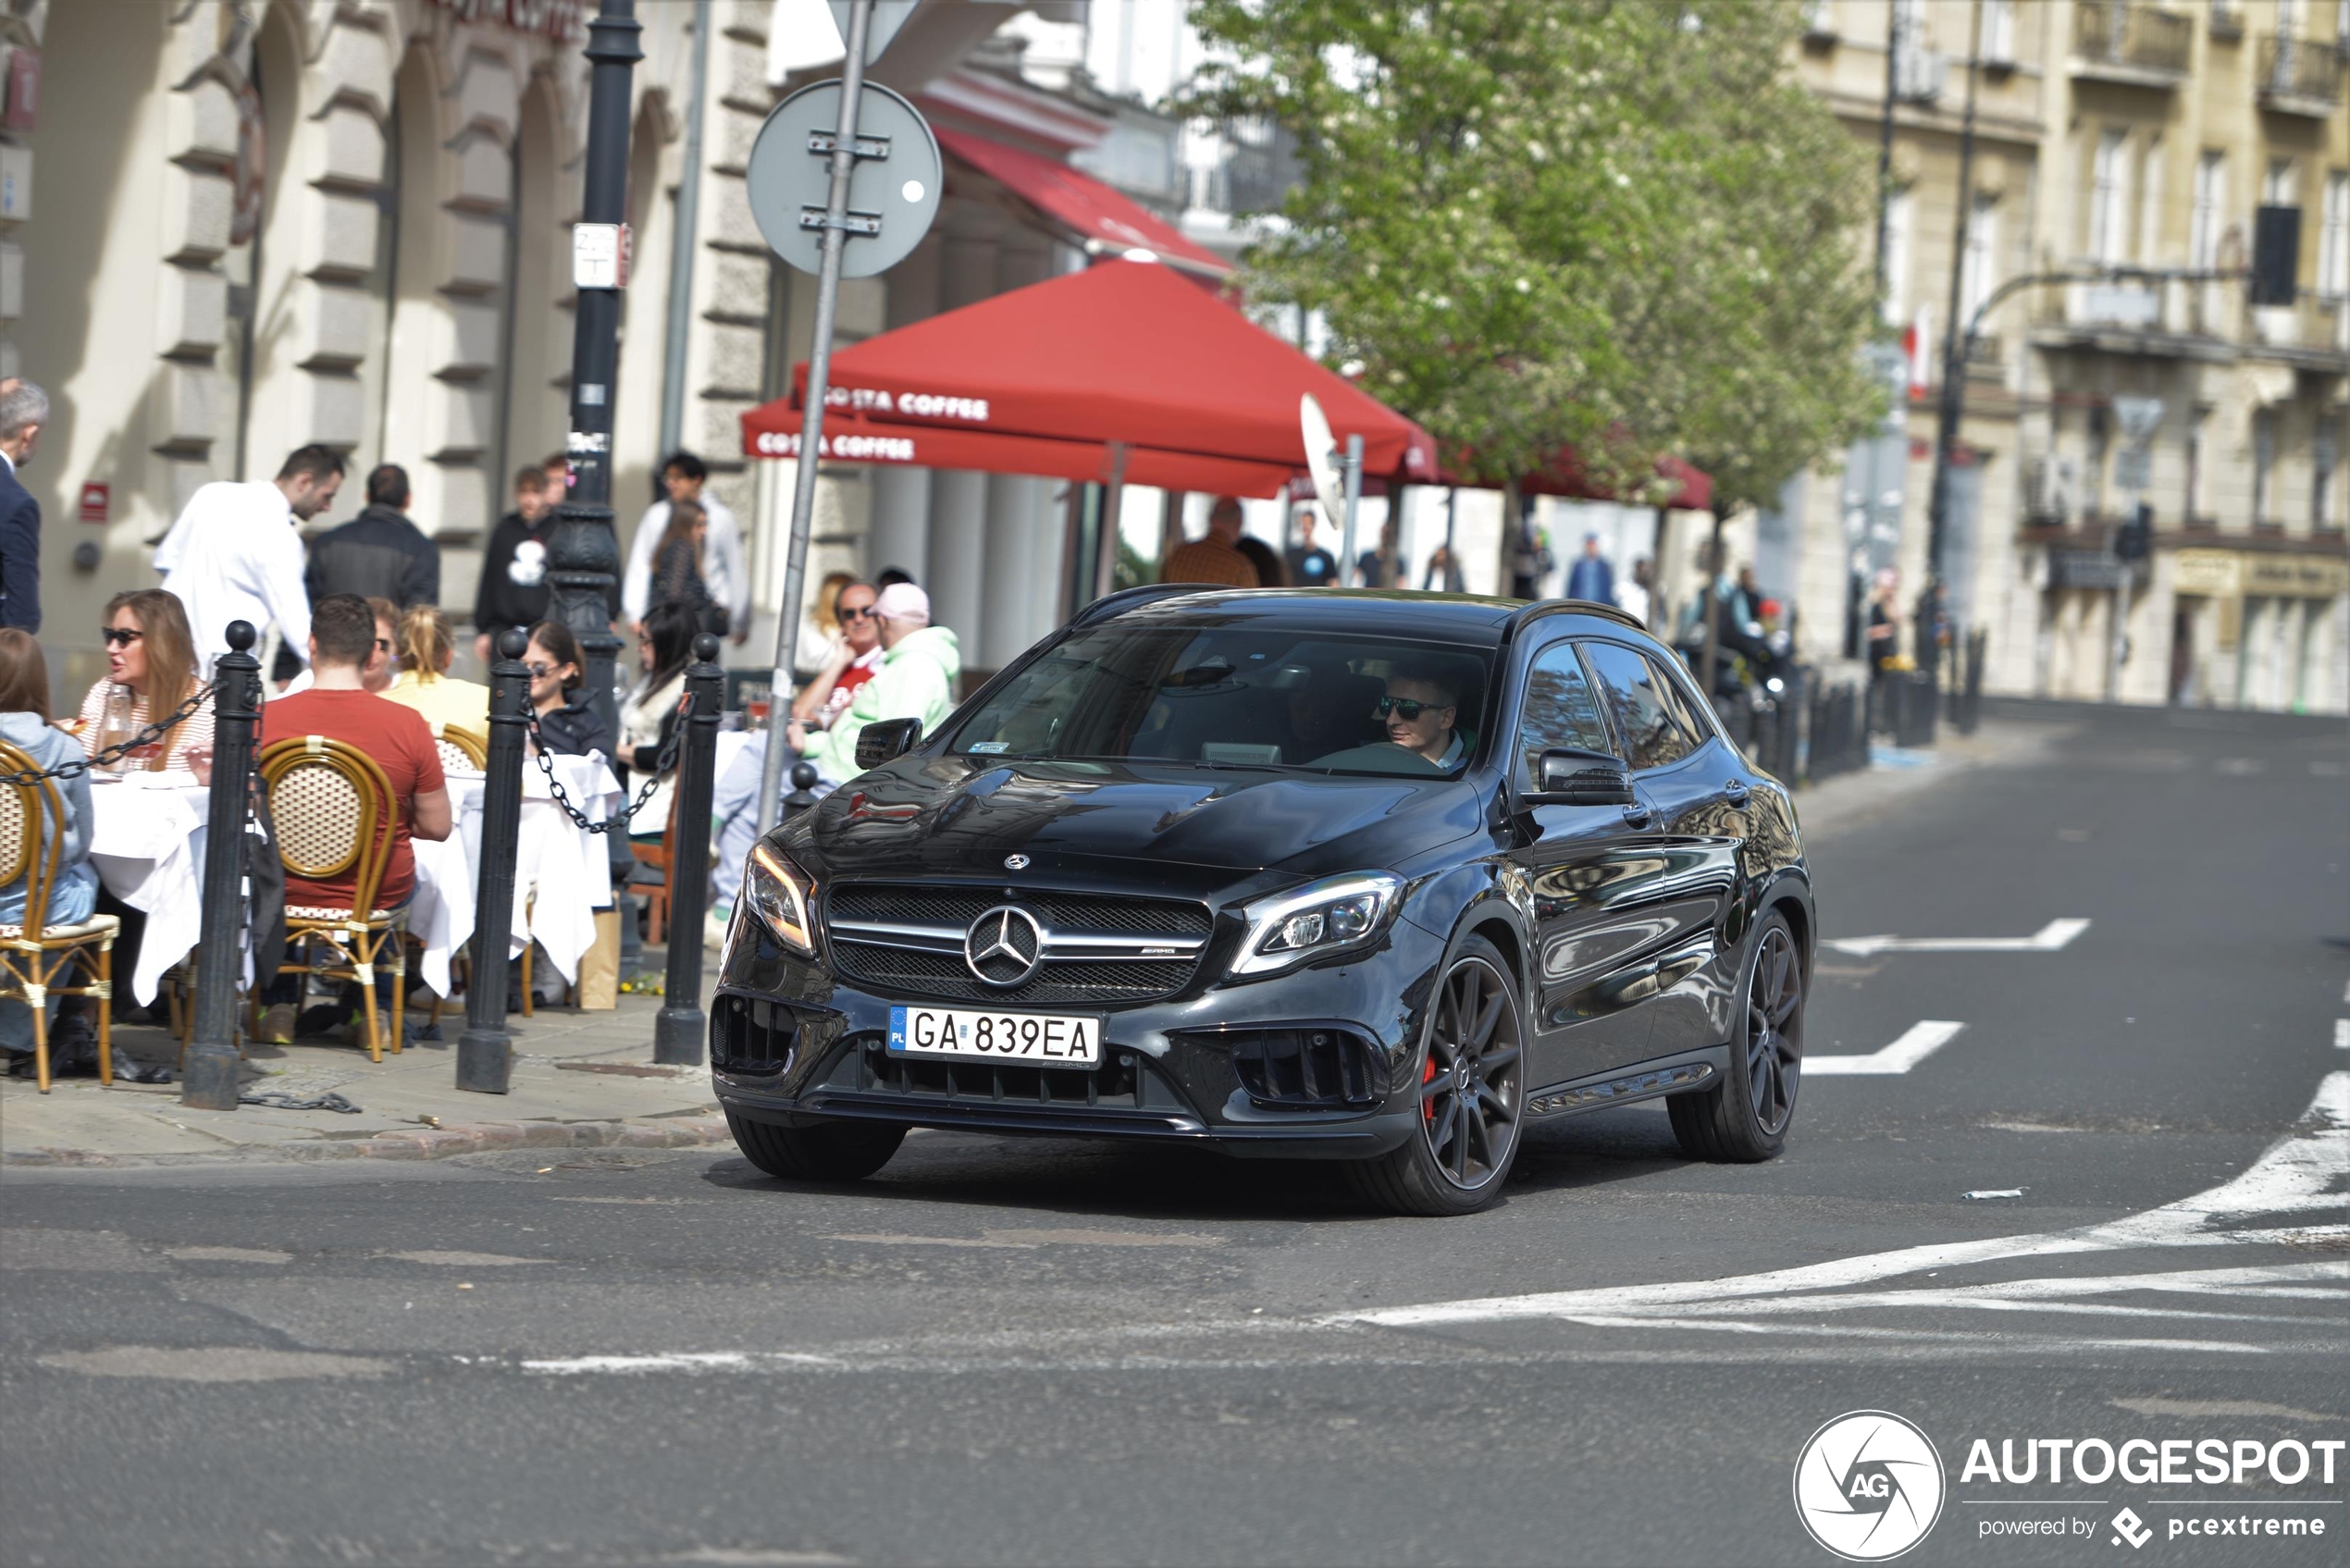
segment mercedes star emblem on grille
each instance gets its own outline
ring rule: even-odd
[[[1030,858],[1024,854],[1015,853],[1005,857],[1004,865],[1007,870],[1024,870],[1032,863]]]
[[[967,964],[974,975],[988,985],[1005,988],[1016,986],[1029,979],[1040,963],[1043,942],[1042,929],[1033,916],[1022,907],[1007,905],[989,909],[975,920],[966,932],[964,946]]]

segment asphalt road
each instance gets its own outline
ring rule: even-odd
[[[2022,950],[1823,952],[1808,1048],[1909,1069],[1808,1074],[1787,1154],[1762,1167],[1684,1164],[1654,1106],[1544,1126],[1495,1212],[1458,1222],[1368,1216],[1324,1171],[1053,1142],[918,1134],[879,1179],[854,1191],[794,1188],[711,1152],[490,1154],[436,1164],[8,1173],[0,1201],[0,1559],[9,1562],[1824,1562],[1790,1492],[1799,1451],[1824,1422],[1865,1408],[1906,1416],[1939,1451],[1946,1497],[1911,1562],[2340,1562],[2350,1483],[2350,735],[2339,722],[2036,709],[2044,746],[1808,828],[1830,937],[2032,938]],[[1966,1462],[1978,1438],[2021,1460],[2030,1438],[2300,1443],[2311,1477],[2222,1482],[1986,1476]],[[2270,1520],[2322,1523],[2326,1537],[2257,1534]],[[2224,1516],[2243,1526],[2221,1539],[2171,1533]],[[2054,1520],[2065,1537],[2002,1533]]]

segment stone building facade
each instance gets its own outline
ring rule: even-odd
[[[2331,711],[2350,710],[2350,5],[2336,0],[1812,0],[1797,72],[1873,148],[1879,135],[1896,17],[1894,194],[1886,223],[1886,325],[1916,345],[1902,400],[1908,451],[1878,465],[1899,502],[1884,510],[1907,596],[1923,578],[1936,418],[1961,204],[1970,218],[1957,280],[1962,314],[2024,274],[2244,269],[2260,208],[2298,213],[2292,305],[2255,306],[2243,283],[2082,278],[2022,287],[1991,310],[1971,362],[1955,483],[1952,599],[1969,623],[1987,629],[1991,690],[2057,698]],[[1872,519],[1871,484],[1856,461],[1791,483],[1778,525],[1798,540],[1787,589],[1806,607],[1809,653],[1840,654],[1847,586]],[[2153,551],[2134,569],[2116,566],[2110,542],[2141,499],[2153,510]],[[1971,56],[1975,62],[1976,158],[1962,193],[1958,154]],[[2127,657],[2109,686],[2119,575],[2128,570]],[[2142,449],[2130,424],[2152,413]]]

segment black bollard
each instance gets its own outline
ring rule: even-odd
[[[720,647],[717,637],[704,632],[693,641],[695,661],[686,671],[685,688],[689,711],[681,722],[674,788],[674,829],[669,862],[669,941],[664,1004],[656,1019],[654,1060],[660,1064],[697,1065],[702,1062],[707,1024],[699,1000],[704,964],[703,925],[707,901],[716,738],[724,673],[715,662]]]
[[[244,843],[259,720],[259,662],[251,651],[258,637],[254,626],[237,620],[225,630],[230,650],[215,662],[215,731],[201,923],[195,969],[192,1031],[184,1060],[181,1103],[191,1107],[232,1111],[240,1101],[241,1056],[236,1040],[237,988],[242,967],[246,919]],[[256,976],[257,984],[274,977]]]
[[[794,816],[811,809],[819,803],[813,791],[822,775],[813,764],[803,760],[794,765],[788,773],[794,790],[782,802],[785,821],[790,821]]]
[[[511,1038],[504,1022],[517,861],[529,675],[522,661],[528,635],[513,627],[501,634],[490,668],[490,716],[485,771],[478,885],[466,1003],[466,1022],[457,1051],[456,1084],[460,1089],[490,1093],[508,1093],[512,1056]]]

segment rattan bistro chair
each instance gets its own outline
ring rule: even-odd
[[[46,1002],[49,994],[80,995],[94,999],[101,1081],[111,1085],[111,949],[120,928],[118,917],[99,914],[80,922],[50,927],[43,918],[59,869],[60,842],[56,828],[65,821],[62,797],[53,779],[31,784],[0,781],[0,887],[26,882],[26,920],[17,924],[0,924],[0,995],[23,1000],[31,1010],[38,1092],[46,1094],[51,1088]],[[19,747],[0,742],[0,773],[38,773],[42,766]]]
[[[487,736],[481,733],[457,725],[435,724],[431,729],[442,768],[476,772],[486,772]]]
[[[263,750],[257,768],[274,816],[281,858],[289,876],[313,881],[351,879],[353,898],[351,907],[286,906],[287,957],[278,971],[353,979],[361,988],[371,1061],[382,1061],[382,1044],[376,1006],[376,968],[384,959],[392,987],[390,1045],[396,1055],[402,1050],[405,994],[404,911],[389,911],[374,907],[392,847],[399,807],[382,767],[358,747],[316,735],[277,741]],[[314,964],[321,944],[334,956]]]

